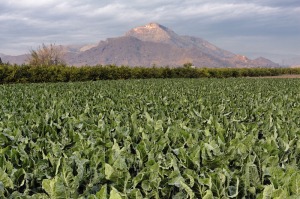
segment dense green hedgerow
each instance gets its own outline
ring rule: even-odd
[[[48,67],[40,66],[35,67],[26,65],[20,66],[15,65],[13,66],[5,64],[0,64],[0,83],[19,83],[50,82],[62,82],[85,81],[105,80],[128,79],[164,78],[200,78],[204,77],[211,78],[244,77],[251,76],[249,77],[262,76],[274,76],[282,74],[300,74],[300,69],[286,68],[202,68],[180,67],[176,68],[162,67],[136,67],[122,66],[118,67],[113,65],[105,66],[90,66],[78,67],[56,66],[52,66]]]

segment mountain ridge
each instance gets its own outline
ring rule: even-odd
[[[263,58],[252,60],[242,55],[238,55],[220,48],[201,38],[188,36],[183,36],[179,35],[172,30],[160,24],[154,22],[141,26],[135,27],[128,31],[122,36],[113,38],[109,38],[96,44],[84,45],[74,45],[64,46],[66,63],[69,65],[79,66],[90,65],[102,65],[113,64],[118,65],[141,66],[149,67],[154,65],[161,66],[170,66],[172,67],[181,66],[185,63],[190,62],[197,67],[278,67],[279,65],[267,59]]]

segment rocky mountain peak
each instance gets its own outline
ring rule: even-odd
[[[160,42],[168,42],[172,37],[176,37],[177,35],[176,33],[166,27],[163,26],[157,23],[150,23],[143,26],[140,26],[132,29],[125,34],[126,36],[130,36],[135,37],[143,41]]]
[[[143,27],[146,28],[151,29],[162,28],[163,26],[157,23],[151,23],[147,24]]]

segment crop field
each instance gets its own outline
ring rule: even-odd
[[[22,84],[0,85],[0,198],[62,198],[114,199],[131,198],[172,198],[176,199],[193,198],[211,199],[216,198],[300,198],[300,81],[296,79],[268,79],[230,78],[228,79],[158,79],[103,81],[72,83]]]

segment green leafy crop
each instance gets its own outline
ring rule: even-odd
[[[300,198],[300,81],[292,79],[244,79],[168,79],[103,81],[78,83],[0,85],[0,198],[77,198],[100,199],[151,198],[172,198],[176,199],[189,198]]]

